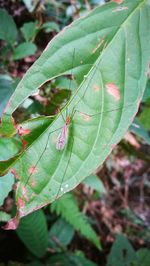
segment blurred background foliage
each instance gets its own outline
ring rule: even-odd
[[[96,265],[119,266],[150,266],[149,240],[150,220],[150,145],[150,79],[148,79],[147,85],[141,106],[136,118],[122,142],[117,146],[102,167],[90,176],[71,193],[68,193],[51,205],[22,219],[20,226],[16,232],[0,230],[0,265],[87,265],[92,266]],[[6,1],[0,0],[0,116],[7,102],[19,81],[28,69],[39,56],[50,40],[66,26],[76,19],[84,15],[98,5],[104,4],[105,0],[85,0],[81,1],[69,0],[60,1],[50,0],[24,0],[20,1],[10,0]],[[72,75],[58,78],[43,85],[36,94],[29,97],[14,113],[14,118],[18,122],[41,115],[55,115],[66,102],[77,87],[77,84]],[[0,220],[2,224],[10,219],[11,215],[15,211],[13,194],[11,190],[14,179],[12,173],[0,179],[1,194],[0,199]],[[0,159],[7,159],[7,150],[12,151],[12,156],[20,146],[19,142],[16,137],[12,141],[0,138]],[[150,78],[150,73],[146,74]]]

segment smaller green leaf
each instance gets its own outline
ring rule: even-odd
[[[28,249],[32,253],[37,257],[39,258],[43,257],[46,252],[46,250],[48,246],[48,233],[46,221],[44,214],[42,210],[39,210],[23,218],[20,223],[18,230],[17,228],[17,233],[19,237]]]
[[[3,204],[4,200],[7,196],[8,194],[12,189],[12,187],[14,183],[14,178],[13,174],[9,173],[4,176],[0,177],[0,207]]]
[[[106,192],[105,189],[105,188],[102,182],[98,177],[99,176],[93,175],[89,175],[91,176],[86,177],[84,181],[83,182],[84,184],[92,188],[92,189],[97,191],[101,194]]]
[[[8,13],[5,9],[0,9],[0,39],[4,40],[9,43],[9,44],[14,45],[15,41],[16,41],[18,32],[17,31],[16,25],[12,17]]]
[[[145,128],[145,129],[150,130],[150,107],[145,107],[141,114],[140,113],[139,120]]]
[[[130,127],[130,131],[132,132],[143,139],[146,143],[150,145],[150,137],[148,131],[145,131],[147,130],[143,127],[138,118],[137,117],[134,121],[134,122]]]
[[[47,33],[55,31],[55,32],[59,32],[59,29],[58,24],[57,24],[54,22],[46,22],[42,25],[42,29],[45,29],[46,34]]]
[[[11,217],[8,213],[1,211],[0,212],[0,221],[2,222],[6,222],[11,219]]]
[[[29,43],[25,42],[21,44],[14,49],[13,59],[16,60],[24,58],[28,56],[34,55],[37,49],[36,45],[32,43],[28,42]]]
[[[33,41],[38,31],[37,26],[37,21],[33,22],[24,23],[20,30],[21,30],[22,33],[24,38],[25,38],[26,42]]]
[[[74,229],[78,231],[84,236],[88,239],[99,249],[101,249],[100,243],[98,238],[95,232],[84,215],[81,213],[75,200],[75,199],[71,193],[68,193],[63,196],[63,197],[56,201],[51,204],[51,212],[56,211],[57,215],[61,215],[64,219],[74,227]]]
[[[65,253],[60,253],[62,254],[58,254],[51,256],[49,260],[48,261],[49,264],[47,265],[54,266],[58,265],[61,266],[96,266],[96,264],[88,259],[83,255],[77,255]]]
[[[136,255],[137,257],[133,264],[133,266],[149,266],[150,264],[150,250],[146,249],[147,248],[143,248],[139,250],[136,252]]]
[[[108,257],[108,259],[107,266],[131,266],[131,264],[136,257],[136,254],[134,250],[131,245],[127,239],[127,238],[122,235],[118,235],[115,242],[114,243],[111,249],[111,251]]]
[[[60,251],[59,244],[58,246],[54,239],[55,237],[60,244],[60,246],[64,245],[65,246],[69,245],[72,240],[72,239],[74,235],[74,230],[72,226],[63,219],[58,219],[52,226],[49,233],[49,241],[50,247],[56,250],[56,251]]]

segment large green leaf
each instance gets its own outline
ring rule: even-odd
[[[128,128],[136,113],[146,85],[146,73],[150,52],[150,44],[149,46],[150,34],[149,26],[150,20],[150,6],[146,0],[136,0],[134,1],[126,0],[121,7],[115,3],[110,3],[96,9],[87,16],[74,22],[70,27],[68,27],[49,43],[47,47],[41,56],[29,70],[18,86],[12,97],[3,119],[3,123],[0,131],[4,133],[5,120],[10,135],[13,129],[9,121],[9,117],[25,98],[32,94],[44,83],[48,80],[65,73],[72,73],[72,64],[73,66],[73,72],[80,86],[62,112],[65,117],[66,109],[70,115],[75,108],[77,110],[73,116],[69,132],[68,140],[64,150],[60,151],[56,150],[56,139],[64,122],[60,113],[46,129],[41,123],[40,134],[31,135],[29,144],[15,161],[12,162],[12,166],[20,177],[17,188],[16,199],[18,210],[18,215],[21,217],[49,203],[75,187],[99,165],[102,164],[111,151],[115,144],[119,142]],[[26,129],[30,130],[31,123]]]

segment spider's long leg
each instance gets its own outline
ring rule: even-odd
[[[125,108],[133,106],[133,102],[132,104],[128,104],[125,106],[116,108],[109,110],[104,111],[93,114],[88,114],[76,109],[74,111],[74,115],[76,112],[84,115],[87,116],[91,117],[105,113],[109,113],[114,111],[121,110],[125,109]]]
[[[47,149],[49,141],[50,135],[58,130],[60,130],[64,127],[60,127],[60,128],[54,130],[50,132],[49,133],[47,139],[46,144],[44,148],[37,161],[34,166],[35,170],[37,166],[44,154]],[[33,170],[27,178],[26,182],[25,183],[25,187],[27,185],[29,180],[32,176],[34,172]]]

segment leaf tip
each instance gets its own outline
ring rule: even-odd
[[[8,221],[2,228],[5,230],[16,230],[18,227],[19,223],[19,219],[16,215],[15,217]]]

